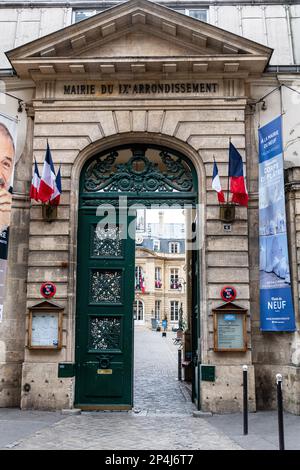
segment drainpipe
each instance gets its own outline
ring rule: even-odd
[[[289,5],[285,5],[286,16],[288,32],[289,45],[291,53],[291,65],[293,65],[296,63],[295,58],[295,49],[293,39],[291,23],[291,12],[290,7]]]

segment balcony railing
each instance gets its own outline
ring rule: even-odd
[[[170,288],[173,289],[177,289],[177,290],[182,288],[182,286],[180,282],[178,282],[174,281],[176,282],[171,282],[170,284]]]

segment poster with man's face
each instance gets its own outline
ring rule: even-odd
[[[5,282],[7,263],[8,245],[12,198],[12,185],[14,169],[14,163],[16,143],[16,122],[0,114],[0,322],[2,322],[4,297],[5,293]]]
[[[0,114],[0,259],[7,259],[8,234],[9,230],[12,198],[12,184],[14,164],[15,152],[16,144],[15,140],[16,128],[16,123]]]

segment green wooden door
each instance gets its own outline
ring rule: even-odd
[[[135,245],[135,240],[129,237],[125,238],[127,233],[126,221],[133,226],[136,217],[132,216],[121,220],[119,213],[114,217],[109,218],[107,214],[100,217],[96,216],[96,209],[82,208],[79,215],[78,244],[77,297],[76,344],[76,382],[75,403],[77,407],[96,409],[131,409],[133,402],[133,320]]]
[[[199,351],[200,345],[200,317],[199,313],[200,307],[199,278],[199,253],[197,245],[197,223],[196,218],[192,225],[192,233],[194,234],[193,243],[196,245],[192,251],[192,281],[191,285],[192,305],[192,354],[193,364],[192,387],[192,401],[197,404],[200,399],[199,381],[198,378],[199,362],[201,359]]]

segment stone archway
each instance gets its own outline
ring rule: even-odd
[[[75,325],[76,297],[74,293],[76,289],[77,238],[78,224],[79,192],[79,187],[78,183],[83,166],[92,156],[116,146],[129,144],[133,142],[137,143],[148,144],[155,143],[179,152],[186,156],[191,162],[197,175],[198,185],[198,202],[199,230],[198,234],[201,247],[205,243],[206,223],[206,201],[207,197],[206,184],[206,170],[204,162],[197,150],[189,144],[170,135],[152,132],[125,132],[121,134],[114,134],[98,140],[83,148],[79,153],[72,166],[71,179],[72,198],[70,202],[70,220],[69,224],[70,230],[69,257],[70,272],[68,292],[70,297],[69,310],[69,322],[68,329],[71,333],[70,338],[69,360],[74,361],[75,347],[74,341],[75,335]],[[207,294],[205,287],[206,279],[206,258],[205,250],[201,250],[199,261],[202,279],[202,284],[200,287],[201,302],[203,310],[205,310]],[[204,345],[207,344],[207,336],[205,322],[201,327],[203,334]]]
[[[77,292],[76,362],[77,370],[75,405],[88,409],[129,409],[132,405],[132,353],[131,349],[133,288],[134,264],[134,240],[130,240],[130,236],[123,237],[124,231],[124,220],[121,216],[120,195],[127,198],[129,207],[142,201],[149,205],[152,201],[182,204],[189,203],[196,209],[198,190],[198,177],[191,161],[178,151],[151,143],[147,144],[133,142],[101,151],[85,162],[81,170],[79,202]],[[108,240],[113,246],[108,250],[104,248],[103,233],[95,251],[99,225],[102,232],[111,220],[110,208],[114,209],[113,236]],[[99,207],[105,203],[104,218],[99,220]],[[126,206],[126,217],[129,222],[130,216]]]

